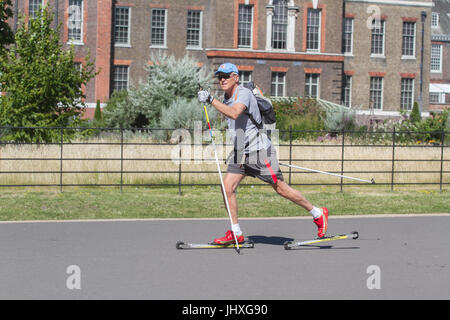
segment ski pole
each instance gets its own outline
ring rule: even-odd
[[[370,180],[371,181],[358,178],[347,176],[337,174],[323,171],[297,166],[280,163],[279,162],[280,165],[303,170],[308,171],[325,174],[343,178],[355,180],[373,184],[375,184],[375,180],[373,178]]]
[[[224,185],[221,171],[216,148],[212,131],[207,111],[206,105],[204,105],[204,110],[212,142],[215,155],[215,158],[217,166],[221,184],[222,193],[224,197],[226,207],[229,217],[231,225],[231,229],[233,224],[232,219],[231,210],[230,212],[229,204],[225,189],[224,190]],[[234,240],[235,239],[236,246],[236,250],[240,255],[240,251],[239,244],[237,238],[237,237],[233,231]]]

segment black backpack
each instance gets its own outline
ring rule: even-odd
[[[262,123],[260,124],[256,122],[250,114],[251,119],[259,129],[263,128],[265,124],[274,124],[276,121],[276,114],[274,110],[273,106],[271,102],[268,98],[264,97],[260,89],[255,85],[252,80],[243,86],[251,90],[257,100],[257,104],[261,114],[262,119]]]

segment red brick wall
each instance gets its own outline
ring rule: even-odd
[[[95,100],[100,100],[101,102],[105,102],[109,99],[110,89],[111,63],[112,19],[112,0],[98,0],[97,9],[97,24],[96,37],[97,41],[96,46],[96,70],[101,72],[96,77]]]

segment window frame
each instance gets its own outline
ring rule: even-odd
[[[168,15],[168,9],[166,8],[152,8],[151,13],[151,17],[150,38],[150,47],[153,48],[161,48],[166,49],[167,47],[167,37]],[[157,11],[164,12],[164,25],[163,27],[159,26],[154,26],[155,20],[154,22],[155,17],[154,13]],[[158,43],[153,43],[154,40],[153,35],[153,31],[155,27],[159,30],[163,30],[163,34],[162,38],[163,42],[162,44]]]
[[[45,5],[44,0],[29,0],[28,3],[28,14],[29,18],[36,18],[36,14],[39,9],[42,11]],[[35,9],[36,3],[33,2],[39,2],[41,3]],[[36,11],[34,10],[36,9]]]
[[[376,28],[376,26],[377,20],[374,19],[372,23],[373,27],[371,31],[371,42],[370,40],[371,46],[371,57],[375,57],[376,58],[378,57],[385,58],[385,53],[386,47],[385,43],[386,39],[386,21],[384,20],[378,20],[381,24],[380,28]],[[374,36],[382,37],[381,45],[382,47],[381,53],[375,52],[373,51],[380,51],[378,50],[373,50],[378,48],[373,46],[376,46],[374,45],[379,43],[379,41],[375,40],[374,41]],[[381,32],[375,33],[374,29],[375,30],[380,30],[378,29],[382,29],[382,34]],[[376,43],[373,42],[376,41]]]
[[[186,49],[190,50],[194,49],[202,49],[203,26],[203,11],[201,10],[188,10],[186,16],[187,20],[186,35]],[[199,13],[199,24],[198,29],[192,28],[188,28],[189,26],[189,13],[192,12]],[[194,31],[198,31],[198,43],[197,45],[193,45],[188,43],[189,39],[188,38],[189,34],[189,30]]]
[[[411,59],[415,59],[416,57],[416,44],[417,24],[416,22],[412,22],[404,21],[402,25],[402,58]],[[408,34],[405,35],[405,25],[413,25],[413,33],[412,35]],[[411,50],[408,48],[405,49],[405,42],[409,42],[406,44],[411,45],[412,43],[412,54],[405,54],[405,50]],[[406,39],[411,39],[412,37],[412,40],[408,40]]]
[[[286,97],[286,72],[272,71],[271,76],[271,96],[274,97]],[[282,87],[282,93],[280,96],[279,89],[278,91],[280,84]],[[275,83],[273,80],[275,75]],[[275,85],[275,93],[273,89]]]
[[[344,18],[344,22],[343,39],[343,50],[344,54],[349,55],[353,55],[353,47],[354,27],[354,18]],[[351,32],[347,31],[347,27],[346,22],[349,22],[347,21],[351,21]],[[346,51],[348,46],[350,47],[350,51]],[[350,42],[349,46],[348,42]]]
[[[400,98],[400,110],[403,110],[410,111],[413,109],[414,101],[414,89],[415,83],[414,78],[403,78],[401,79]],[[405,87],[403,83],[407,81],[407,82],[411,81],[411,82],[408,86],[408,90],[404,90]],[[406,104],[404,104],[410,100],[409,102],[409,106]],[[404,95],[410,95],[409,97]]]
[[[252,48],[253,46],[253,33],[254,27],[253,23],[254,15],[254,5],[248,4],[239,4],[238,11],[238,19],[237,46],[239,48]],[[249,30],[250,35],[249,40],[250,44],[249,45],[241,44],[241,41],[242,37],[240,37],[241,33],[241,24],[246,24],[246,25],[250,24],[250,32]],[[247,21],[241,22],[240,17],[241,19],[241,8],[243,8],[244,7],[249,7],[251,8],[250,15],[250,23]],[[246,32],[248,32],[248,29],[246,29]],[[245,37],[246,40],[249,37]]]
[[[344,75],[344,83],[342,87],[343,87],[343,99],[342,103],[344,106],[351,107],[352,105],[352,88],[353,76],[349,75]]]
[[[445,93],[443,92],[438,92],[432,91],[434,92],[429,92],[429,104],[445,104]],[[437,102],[433,101],[431,97],[433,96],[431,95],[437,96],[438,100]]]
[[[240,85],[245,86],[248,82],[252,81],[253,77],[253,72],[251,71],[247,71],[247,70],[245,71],[239,71],[239,79]]]
[[[443,54],[443,45],[441,44],[433,44],[433,42],[431,46],[430,61],[430,72],[433,73],[442,73]],[[438,57],[439,63],[439,69],[434,69],[433,66],[433,59],[436,59],[436,57],[433,58],[433,47],[439,47],[439,59]]]
[[[278,0],[274,5],[272,21],[271,47],[272,49],[276,50],[280,50],[284,51],[287,50],[288,41],[289,21],[288,16],[289,18],[289,13],[288,6],[289,4],[287,0]],[[277,13],[277,8],[281,8],[284,10],[279,14],[284,13],[278,22],[274,19],[279,16],[275,14]],[[278,46],[274,46],[275,43],[280,43],[282,47]],[[278,5],[281,1],[285,3],[285,5]],[[277,35],[281,35],[283,36],[275,38],[275,34]],[[284,22],[281,18],[284,18],[285,13],[285,19]],[[274,30],[279,29],[276,31]]]
[[[306,73],[305,76],[305,88],[304,95],[305,99],[307,97],[313,99],[320,99],[320,73]],[[312,97],[311,92],[314,86],[318,87],[316,88],[317,95]],[[316,83],[314,83],[314,80],[316,80]]]
[[[127,90],[129,89],[130,71],[130,66],[128,65],[114,65],[113,70],[112,85],[112,89],[113,93],[115,91]],[[122,68],[126,69],[126,84],[126,88],[120,87],[122,88],[116,88],[116,84],[120,82],[122,83],[125,82],[125,80],[121,79],[117,79],[118,74],[116,73],[118,68]],[[123,73],[120,75],[124,75],[124,73]]]
[[[309,8],[308,7],[307,12],[306,31],[306,51],[309,52],[320,52],[321,50],[321,37],[322,29],[321,31],[322,25],[322,9],[318,8],[317,9]],[[318,13],[318,24],[316,25],[310,25],[310,12]],[[310,48],[310,46],[311,42],[316,43],[315,40],[311,40],[310,37],[312,35],[317,35],[317,48]],[[315,27],[316,31],[313,32],[315,33],[311,33],[310,29]]]
[[[132,9],[131,7],[123,6],[117,6],[115,7],[114,20],[114,46],[117,47],[131,47],[131,17]],[[128,9],[128,23],[126,27],[127,29],[127,42],[117,42],[116,34],[117,22],[117,9]],[[120,28],[125,28],[125,25],[121,25]]]
[[[370,108],[372,108],[375,110],[381,110],[382,112],[384,105],[384,77],[370,77],[370,83],[369,92],[370,90],[369,102]],[[380,92],[379,97],[379,107],[375,107],[374,104],[371,103],[372,101],[377,102],[373,98],[375,94],[375,93]],[[375,80],[380,80],[381,84],[381,88],[373,88],[373,81]]]
[[[431,19],[431,27],[433,28],[437,28],[439,27],[440,15],[438,12],[432,12]]]
[[[69,44],[80,45],[84,45],[84,7],[85,5],[84,0],[68,0],[68,12],[67,31],[68,29],[67,36],[67,41]],[[70,5],[71,1],[77,1],[81,4],[80,13],[80,20],[76,21],[77,20],[71,20],[70,12],[70,8],[76,5]],[[70,26],[71,22],[77,24],[75,23],[80,23],[79,39],[77,39],[71,38],[71,30],[73,30]]]

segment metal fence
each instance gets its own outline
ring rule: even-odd
[[[0,187],[58,187],[62,191],[64,187],[83,186],[106,186],[119,187],[121,191],[126,187],[153,186],[178,186],[180,194],[183,186],[210,186],[219,184],[213,156],[205,156],[205,148],[212,148],[204,131],[200,132],[201,138],[186,139],[174,134],[175,129],[76,128],[62,128],[0,127]],[[375,177],[376,185],[383,185],[393,190],[395,185],[435,185],[441,192],[450,182],[449,160],[449,132],[365,132],[347,131],[337,132],[288,130],[278,132],[277,146],[279,161],[291,165],[306,166],[341,175],[371,178]],[[283,170],[285,180],[291,185],[338,185],[342,191],[345,186],[365,184],[341,178],[320,176],[320,174],[299,170],[290,167]],[[22,130],[29,132],[35,130],[53,130],[54,142],[42,143],[9,141],[8,135]],[[186,156],[185,148],[191,151],[198,147],[202,155],[201,161],[192,158],[192,152]],[[417,141],[420,136],[434,137],[423,143]],[[226,136],[225,130],[216,130],[222,137]],[[251,180],[250,185],[264,184]],[[184,131],[190,134],[195,133],[193,129]],[[227,155],[221,158],[222,165]],[[231,147],[225,143],[224,149]]]

